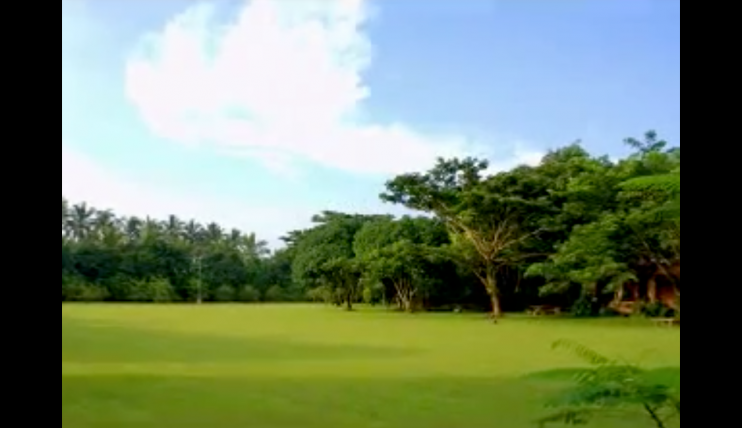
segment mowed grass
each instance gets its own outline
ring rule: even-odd
[[[665,383],[680,382],[680,331],[656,328],[636,320],[535,320],[512,318],[495,327],[480,316],[432,315],[407,316],[368,309],[350,314],[321,306],[134,306],[62,305],[62,428],[315,428],[533,428],[533,421],[544,414],[543,404],[566,385],[581,362],[570,355],[550,350],[553,342],[560,339],[576,340],[609,355],[640,363]],[[639,414],[598,421],[596,428],[652,428]]]

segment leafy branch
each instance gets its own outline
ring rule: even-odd
[[[666,428],[669,421],[681,416],[681,401],[678,393],[667,386],[648,382],[645,371],[638,367],[612,360],[585,346],[569,341],[560,341],[554,344],[554,349],[566,349],[594,367],[580,373],[575,379],[576,385],[559,399],[551,403],[548,407],[560,409],[559,411],[538,421],[539,426],[544,427],[550,424],[579,425],[587,425],[596,415],[605,414],[613,410],[624,410],[639,406],[659,428]]]

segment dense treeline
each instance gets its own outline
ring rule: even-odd
[[[83,204],[73,206],[62,198],[62,301],[116,301],[161,302],[209,300],[232,301],[256,301],[264,297],[276,300],[295,298],[287,285],[291,282],[291,262],[282,251],[270,255],[265,242],[259,241],[255,235],[246,235],[238,231],[226,231],[216,224],[203,226],[193,221],[187,223],[174,216],[164,221],[134,218],[119,218],[109,211],[100,211]]]
[[[326,212],[316,216],[311,229],[291,232],[284,239],[287,247],[273,253],[253,234],[224,230],[217,224],[186,223],[174,216],[164,221],[117,217],[112,213],[62,201],[62,301],[124,301],[149,302],[212,301],[323,301],[351,308],[358,302],[389,305],[408,311],[475,307],[490,310],[498,318],[503,310],[520,310],[532,304],[550,304],[571,308],[580,314],[592,315],[623,300],[662,302],[679,310],[680,276],[680,152],[650,132],[643,141],[627,140],[636,153],[615,163],[606,157],[593,157],[577,144],[548,154],[538,167],[524,167],[489,176],[487,162],[474,159],[441,160],[429,172],[404,175],[390,181],[381,199],[420,212],[420,217],[395,218]],[[677,298],[664,299],[660,288],[669,284]]]

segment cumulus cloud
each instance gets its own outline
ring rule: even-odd
[[[401,123],[375,123],[361,120],[361,108],[372,92],[362,78],[373,60],[373,48],[364,28],[370,17],[368,3],[362,0],[253,0],[243,4],[231,21],[224,23],[213,3],[195,5],[170,21],[162,30],[146,36],[127,66],[127,94],[154,133],[171,141],[211,147],[223,153],[261,159],[270,167],[283,170],[307,162],[354,173],[393,174],[429,168],[438,156],[448,157],[477,152],[479,148],[462,138],[424,135]]]
[[[249,232],[254,231],[259,233],[261,238],[269,240],[273,246],[279,245],[279,239],[286,231],[304,228],[313,214],[320,210],[316,207],[305,207],[255,206],[250,204],[216,198],[209,195],[192,191],[185,193],[181,190],[154,183],[128,171],[117,171],[67,146],[62,142],[62,195],[74,203],[85,202],[99,209],[114,209],[118,215],[148,217],[163,219],[174,213],[186,219],[195,219],[201,222],[216,222],[225,227],[233,227]]]
[[[365,0],[253,0],[242,5],[227,23],[215,3],[198,3],[171,20],[163,29],[145,36],[127,63],[126,88],[128,97],[154,135],[177,143],[197,145],[223,155],[258,159],[279,174],[294,176],[302,166],[309,163],[348,172],[384,176],[430,168],[436,157],[491,154],[461,136],[426,135],[403,123],[379,123],[369,119],[362,105],[373,94],[363,77],[373,60],[373,47],[364,27],[372,15]],[[340,197],[337,201],[317,200],[310,206],[266,206],[172,187],[127,170],[122,165],[106,164],[62,143],[62,194],[75,202],[84,201],[100,208],[111,208],[123,215],[164,217],[172,213],[204,222],[215,221],[225,226],[254,231],[275,244],[285,231],[305,227],[313,214],[325,209],[356,212],[400,211],[390,207],[382,208],[372,194],[359,207]],[[70,135],[65,134],[65,110],[74,111],[92,107],[64,92],[72,77],[84,79],[88,55],[82,57],[80,48],[100,39],[104,24],[86,16],[66,2],[63,6],[63,139]],[[491,170],[505,170],[519,163],[535,163],[541,154],[529,150],[527,145],[503,144]]]

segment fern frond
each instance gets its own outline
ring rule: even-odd
[[[568,340],[563,340],[554,344],[554,348],[567,349],[595,367],[594,369],[585,370],[575,379],[576,385],[557,400],[551,403],[549,407],[562,409],[561,412],[539,421],[542,427],[551,423],[574,425],[586,424],[594,413],[603,414],[610,409],[621,410],[634,406],[644,408],[650,417],[658,424],[658,428],[664,428],[667,418],[680,416],[681,410],[679,392],[667,386],[650,382],[647,377],[647,373],[639,367],[621,363],[616,360],[612,360],[585,346]],[[673,414],[664,417],[668,412]]]
[[[575,342],[567,340],[559,340],[553,346],[553,350],[562,349],[570,351],[576,354],[576,355],[590,364],[596,366],[603,366],[615,363],[612,360],[585,346]]]

